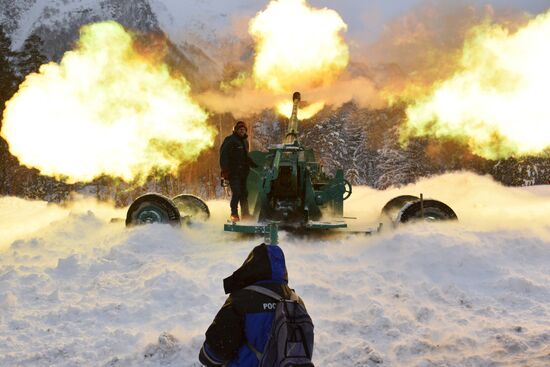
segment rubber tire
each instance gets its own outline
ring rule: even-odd
[[[181,225],[181,218],[179,210],[173,202],[168,198],[162,195],[154,193],[148,193],[137,198],[130,206],[127,212],[126,221],[126,226],[141,225],[151,223],[162,223],[177,226]]]
[[[172,200],[178,209],[182,218],[187,217],[192,220],[197,221],[207,221],[210,217],[210,212],[208,207],[206,203],[200,198],[196,196],[188,194],[180,194],[172,199]]]
[[[411,195],[401,195],[394,198],[387,202],[383,208],[382,208],[380,216],[382,220],[388,220],[395,223],[399,211],[407,204],[419,200],[419,197]]]
[[[446,204],[437,200],[428,199],[423,201],[424,213],[424,220],[431,221],[437,221],[458,220],[456,213]],[[397,223],[405,223],[417,220],[422,220],[421,211],[421,201],[417,201],[408,204],[401,210],[397,218]]]

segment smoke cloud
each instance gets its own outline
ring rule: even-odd
[[[514,28],[526,22],[528,15],[507,10],[497,9],[489,5],[482,7],[461,3],[455,4],[437,4],[433,2],[426,2],[407,13],[387,23],[378,39],[371,44],[360,46],[361,52],[355,56],[362,62],[367,61],[370,66],[384,66],[393,65],[397,66],[401,73],[402,80],[392,81],[387,85],[381,85],[390,92],[394,92],[398,98],[414,98],[413,94],[407,94],[407,87],[412,88],[410,84],[417,85],[416,92],[421,87],[429,87],[435,82],[453,74],[457,69],[464,41],[472,28],[485,22],[493,22]]]
[[[458,68],[464,42],[471,29],[485,22],[494,22],[516,30],[531,18],[523,12],[489,6],[468,5],[464,3],[446,4],[424,2],[385,24],[378,38],[373,41],[370,34],[356,32],[352,35],[343,35],[350,52],[350,63],[344,72],[330,83],[321,87],[304,87],[300,90],[305,98],[312,102],[324,101],[326,105],[338,107],[343,103],[353,100],[362,107],[380,108],[398,101],[413,101],[429,92],[434,84],[454,74]],[[231,112],[237,115],[254,114],[287,99],[292,90],[276,93],[258,88],[253,79],[254,57],[254,41],[246,31],[251,18],[234,15],[233,33],[240,36],[241,41],[228,43],[225,62],[225,86],[229,82],[235,82],[229,90],[221,91],[215,88],[196,97],[204,106],[215,112]],[[373,22],[371,14],[362,14],[362,19]],[[365,29],[370,29],[366,23]]]
[[[285,93],[276,94],[272,92],[255,88],[251,86],[237,89],[228,93],[221,93],[217,91],[209,91],[195,96],[196,100],[210,110],[217,113],[231,112],[236,116],[247,116],[258,113],[265,109],[269,109],[291,99],[291,93]],[[326,105],[337,107],[351,100],[355,101],[363,106],[370,106],[374,108],[384,107],[387,104],[380,94],[375,82],[367,77],[349,77],[337,81],[327,86],[311,89],[301,90],[305,100],[309,102],[323,101]]]

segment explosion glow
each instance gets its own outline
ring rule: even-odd
[[[16,95],[6,104],[1,135],[8,141],[11,152],[25,165],[37,168],[46,175],[66,178],[68,182],[87,181],[104,174],[131,180],[149,173],[154,168],[174,170],[183,162],[195,159],[206,148],[212,146],[216,131],[206,124],[207,114],[191,100],[189,83],[182,77],[171,76],[167,66],[160,61],[158,55],[144,55],[138,51],[132,36],[115,22],[102,22],[83,27],[77,49],[66,53],[59,64],[51,63],[41,67],[39,73],[27,76]]]
[[[304,90],[308,88],[329,84],[347,66],[349,59],[349,52],[347,46],[340,35],[340,31],[345,31],[347,26],[337,12],[326,8],[322,9],[315,9],[308,6],[305,0],[272,0],[264,11],[260,12],[249,24],[249,31],[256,43],[256,55],[253,73],[257,86],[277,92],[287,92],[297,90]]]
[[[321,110],[322,110],[325,105],[324,102],[316,102],[303,107],[301,105],[298,111],[298,118],[299,120],[311,118]],[[288,118],[290,118],[292,114],[293,106],[293,101],[286,101],[281,103],[277,107],[277,111],[282,115]]]
[[[439,84],[429,97],[422,100],[407,109],[407,135],[433,135],[437,137],[450,137],[464,140],[476,154],[490,159],[540,153],[550,146],[550,110],[547,105],[550,82],[550,50],[548,43],[550,32],[550,11],[537,17],[515,33],[496,25],[486,25],[476,28],[465,44],[461,61],[462,70],[449,79]]]

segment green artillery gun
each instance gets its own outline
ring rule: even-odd
[[[269,146],[267,152],[255,151],[250,153],[251,159],[258,165],[259,169],[251,169],[247,183],[249,206],[253,215],[261,226],[266,223],[277,222],[280,227],[292,229],[323,229],[344,228],[348,226],[343,219],[343,201],[350,197],[352,190],[351,184],[345,179],[341,168],[332,178],[322,171],[320,163],[316,160],[313,150],[301,145],[298,136],[298,109],[301,98],[300,93],[296,92],[293,95],[293,108],[286,133],[282,143]],[[258,229],[256,225],[229,223],[224,226],[225,231],[240,232],[253,232]]]
[[[254,220],[237,223],[228,222],[224,226],[225,231],[234,232],[262,234],[276,238],[276,226],[292,230],[323,230],[347,228],[344,215],[344,201],[352,195],[352,186],[345,178],[342,170],[338,169],[332,177],[323,172],[321,165],[315,158],[314,150],[305,147],[300,143],[298,133],[299,123],[298,110],[301,99],[300,93],[296,92],[293,95],[293,108],[286,133],[282,143],[269,146],[267,152],[253,151],[248,154],[258,167],[251,169],[247,182],[248,202]],[[208,207],[205,202],[196,196],[183,194],[171,199],[155,193],[150,193],[136,199],[129,208],[126,220],[127,225],[157,222],[179,224],[182,220],[207,219],[210,215]],[[402,195],[390,200],[382,209],[381,220],[394,224],[407,222],[418,219],[427,220],[447,220],[458,219],[451,207],[437,200],[424,200],[423,196]],[[371,229],[362,232],[371,233]]]

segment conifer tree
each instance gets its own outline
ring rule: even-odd
[[[5,102],[11,98],[15,88],[16,80],[12,65],[13,53],[11,50],[11,41],[7,35],[1,24],[0,27],[0,131],[2,127],[2,117],[5,106]],[[8,167],[11,156],[8,151],[8,147],[7,143],[4,139],[0,138],[0,194],[5,193],[8,185]]]
[[[40,66],[47,62],[47,58],[42,54],[41,50],[43,43],[41,37],[37,34],[32,34],[25,41],[21,49],[17,54],[17,68],[21,83],[25,78],[28,75],[39,70]]]
[[[0,121],[5,103],[10,98],[14,91],[15,83],[15,76],[12,65],[12,60],[14,55],[11,49],[11,41],[7,35],[1,24],[0,27]]]

